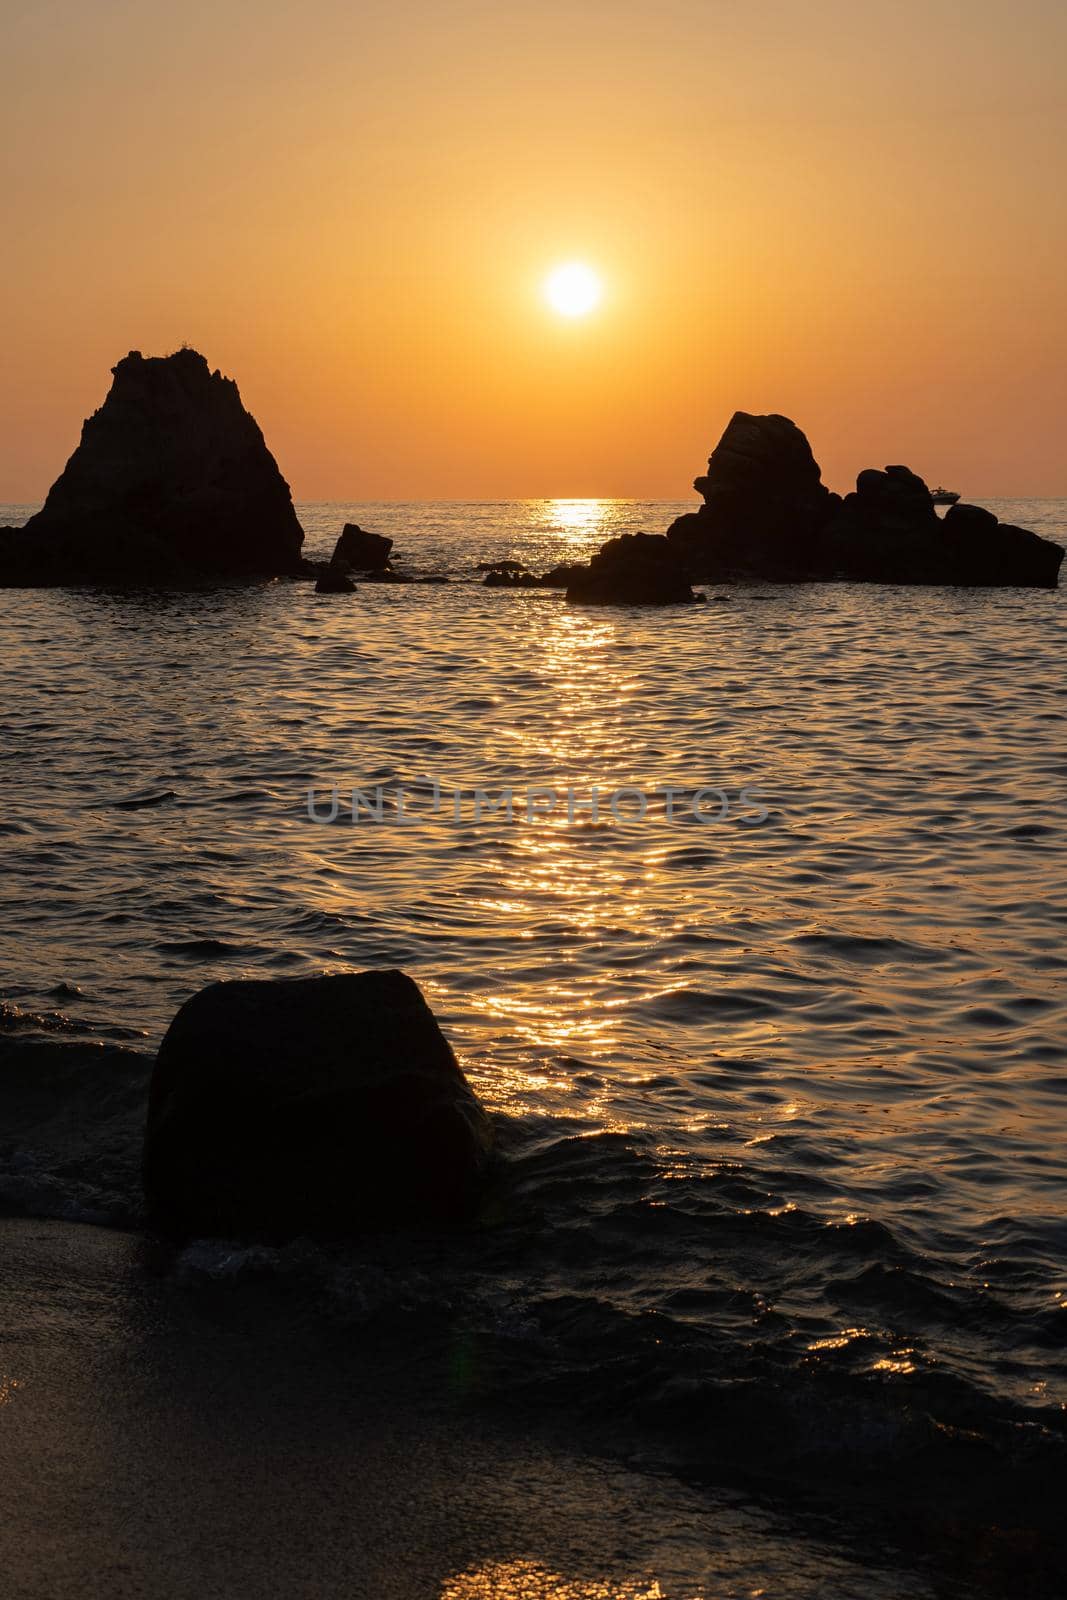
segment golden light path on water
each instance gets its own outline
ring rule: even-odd
[[[518,1560],[511,1562],[494,1564],[447,1579],[439,1600],[664,1600],[664,1593],[659,1584],[607,1583],[594,1580],[570,1579],[531,1560]]]

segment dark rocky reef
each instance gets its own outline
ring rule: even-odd
[[[503,560],[496,562],[478,562],[474,570],[484,573],[483,586],[495,588],[545,588],[568,589],[573,581],[578,581],[589,571],[585,563],[565,564],[554,567],[542,576],[538,576],[522,565],[521,561]]]
[[[338,539],[331,559],[333,563],[345,563],[355,571],[368,572],[387,568],[393,543],[391,538],[364,530],[355,524],[345,524]]]
[[[103,406],[85,422],[80,444],[52,488],[44,506],[21,530],[0,530],[0,586],[47,586],[90,583],[137,584],[308,575],[301,554],[303,535],[288,488],[254,418],[245,410],[235,383],[210,369],[204,357],[188,348],[166,357],[146,358],[134,351],[113,368],[113,384]]]
[[[181,1237],[210,1235],[284,1239],[307,1233],[336,1236],[405,1223],[457,1221],[476,1210],[493,1145],[490,1124],[415,982],[401,971],[383,970],[308,979],[218,982],[198,992],[178,1011],[160,1047],[151,1084],[143,1160],[143,1181],[151,1218],[163,1231]]]
[[[957,502],[941,519],[925,482],[905,466],[860,472],[855,493],[849,494],[822,534],[820,575],[877,583],[938,585],[1056,587],[1063,554],[1062,547],[1028,530],[1002,523],[986,509]]]
[[[696,582],[744,581],[754,579],[791,582],[809,576],[816,562],[819,533],[841,501],[822,484],[821,472],[805,436],[790,419],[777,415],[757,416],[736,412],[709,459],[707,473],[693,483],[706,502],[699,511],[676,519],[667,535]]]
[[[483,582],[484,586],[496,588],[541,588],[543,580],[528,570],[509,564],[504,567],[487,570]]]
[[[571,579],[566,592],[567,602],[579,604],[660,605],[693,602],[697,597],[693,593],[684,563],[671,543],[663,535],[625,534],[608,541],[590,561],[588,568],[579,570]]]
[[[860,472],[855,492],[843,499],[827,490],[805,435],[789,420],[778,415],[756,416],[736,412],[709,460],[708,474],[694,481],[706,504],[699,510],[676,519],[666,534],[694,582],[768,582],[857,581],[896,584],[1055,587],[1064,552],[1060,546],[1029,531],[1001,523],[988,511],[958,503],[941,519],[925,482],[903,465]]]

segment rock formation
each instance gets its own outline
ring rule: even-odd
[[[819,532],[841,501],[822,484],[820,470],[805,436],[790,419],[777,415],[758,416],[736,412],[709,458],[707,474],[693,483],[706,502],[700,510],[677,519],[667,534],[696,582],[760,579],[790,581],[810,575]]]
[[[133,351],[113,369],[113,384],[103,406],[85,422],[80,443],[50,492],[44,507],[20,530],[0,530],[0,585],[60,585],[84,583],[178,583],[208,579],[307,574],[301,555],[303,534],[286,484],[256,422],[243,406],[235,383],[210,370],[204,357],[189,348],[164,358],[146,358]]]
[[[202,990],[179,1009],[160,1047],[152,1078],[142,1172],[151,1217],[164,1231],[181,1236],[212,1235],[281,1239],[307,1233],[339,1235],[408,1222],[441,1222],[464,1218],[476,1208],[491,1149],[491,1126],[415,982],[401,971],[386,970],[316,978],[216,983]]]
[[[860,472],[855,491],[842,500],[825,487],[805,435],[781,415],[755,416],[736,412],[710,458],[707,475],[694,481],[706,505],[675,520],[666,534],[694,582],[767,581],[859,581],[889,584],[1056,586],[1063,548],[1026,530],[1003,524],[982,508],[957,504],[941,519],[925,482],[903,465]]]
[[[860,472],[856,487],[821,534],[821,576],[880,583],[977,586],[1021,586],[1056,587],[1063,548],[1027,530],[1000,523],[993,513],[978,507],[957,503],[940,519],[924,480],[900,465]]]
[[[331,559],[334,563],[343,562],[356,571],[365,572],[382,569],[387,566],[394,541],[390,538],[367,531],[354,524],[346,524],[338,539]]]
[[[590,604],[656,605],[692,602],[695,598],[682,561],[671,543],[662,535],[625,534],[608,541],[591,560],[588,567],[574,575],[567,589],[566,598],[569,603]]]

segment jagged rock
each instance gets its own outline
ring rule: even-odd
[[[340,1235],[407,1222],[448,1222],[469,1216],[477,1205],[491,1150],[491,1127],[416,983],[398,970],[310,978],[214,983],[182,1005],[162,1042],[152,1078],[143,1160],[143,1179],[151,1216],[159,1227],[174,1234],[282,1238],[308,1234]]]
[[[223,578],[309,575],[301,556],[303,533],[293,507],[290,491],[233,381],[211,371],[203,355],[184,348],[168,357],[146,358],[133,351],[113,368],[113,383],[102,407],[85,422],[80,443],[41,509],[22,529],[0,532],[0,585],[58,585],[86,583],[178,583]]]
[[[484,561],[477,563],[474,570],[481,572],[492,572],[521,571],[525,570],[522,562],[509,559],[494,561]]]
[[[693,483],[706,502],[699,511],[677,518],[666,535],[683,559],[693,582],[762,579],[779,581],[807,577],[812,570],[819,531],[840,502],[822,483],[820,470],[805,436],[790,419],[778,415],[757,416],[736,412],[708,461],[708,472]]]
[[[354,524],[346,524],[336,543],[332,558],[333,562],[346,562],[354,571],[365,572],[382,569],[387,566],[393,543],[391,538],[367,531]]]
[[[994,514],[982,508],[957,503],[940,519],[925,481],[903,466],[890,466],[883,473],[869,468],[858,475],[856,492],[848,496],[822,536],[822,566],[826,575],[854,581],[900,584],[1055,587],[1063,554],[1062,547],[1029,531],[1000,523]]]
[[[485,587],[518,588],[537,588],[542,586],[542,580],[531,572],[521,568],[513,568],[509,565],[505,570],[488,570],[483,581]]]
[[[338,564],[330,564],[321,571],[315,586],[315,592],[322,594],[350,594],[356,592],[357,586],[346,568]]]
[[[540,582],[543,587],[567,589],[575,580],[580,581],[582,575],[588,570],[586,564],[582,563],[560,565],[551,569],[541,577]]]
[[[663,535],[626,534],[608,541],[591,560],[588,567],[574,576],[565,596],[569,603],[591,604],[656,605],[692,602],[696,599],[681,560],[672,546]]]

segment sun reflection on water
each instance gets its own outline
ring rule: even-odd
[[[473,1571],[461,1573],[445,1581],[439,1600],[663,1600],[663,1591],[658,1583],[606,1582],[600,1580],[567,1578],[534,1561],[521,1559],[510,1562],[493,1563]]]
[[[615,503],[593,498],[579,499],[557,499],[541,502],[538,508],[538,522],[545,533],[565,536],[576,544],[585,544],[606,534],[606,527]]]

